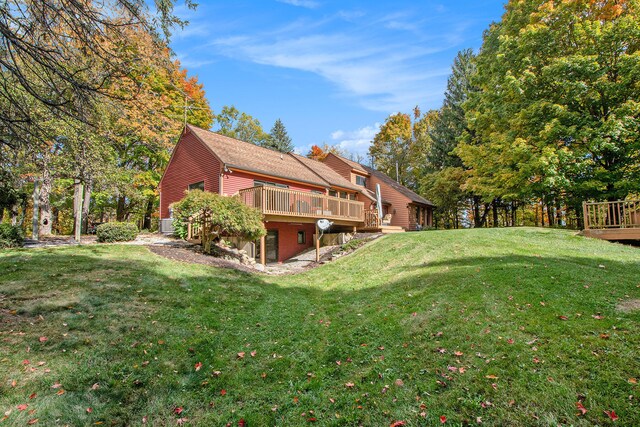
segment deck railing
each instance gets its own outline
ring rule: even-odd
[[[299,217],[322,218],[360,222],[364,222],[364,206],[362,202],[314,193],[268,186],[258,186],[238,191],[242,202],[249,206],[259,209],[264,215],[274,215]]]
[[[378,211],[376,210],[369,210],[365,211],[364,227],[367,228],[379,228],[381,225],[381,220],[378,215]]]
[[[585,230],[594,229],[631,228],[640,228],[640,200],[623,200],[625,201],[602,202],[583,202],[584,226]]]

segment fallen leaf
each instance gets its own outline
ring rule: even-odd
[[[56,389],[61,387],[63,386],[59,383],[58,382],[54,383],[51,387],[52,389]]]
[[[184,409],[181,407],[175,407],[173,412],[178,415],[182,414],[182,413]]]
[[[241,427],[246,427],[246,421],[244,419],[240,419],[238,422],[238,426]]]
[[[592,315],[592,319],[593,318],[597,320],[601,320],[605,318],[605,316],[599,315]]]
[[[390,427],[399,427],[407,425],[405,421],[395,421],[390,424]]]
[[[91,388],[92,390],[96,390],[99,389],[99,383],[94,383]]]
[[[44,342],[48,341],[48,338],[45,336],[41,336],[39,339],[40,342],[44,343]]]
[[[29,399],[33,399],[37,397],[37,394],[36,393],[32,393],[29,397]]]
[[[21,404],[16,406],[19,411],[23,411],[27,409],[28,405],[29,404]]]
[[[568,317],[564,315],[560,315],[559,318],[560,320],[567,321],[568,319]]]
[[[17,383],[17,382],[16,380],[12,380],[11,383],[11,387],[16,387]]]
[[[228,392],[224,389],[223,388],[220,392],[221,397],[222,396],[225,396],[227,393]]]
[[[609,416],[609,417],[612,421],[616,421],[619,417],[617,415],[614,410],[608,411],[605,410],[604,413]]]
[[[293,401],[296,405],[299,401],[299,398],[296,396],[294,396]]]
[[[350,388],[352,388],[356,385],[355,384],[351,382],[347,382],[346,384],[345,382],[345,387]]]
[[[255,351],[253,351],[250,353],[251,357],[255,357],[257,353],[257,351],[253,350]]]
[[[637,384],[637,379],[635,378],[630,378],[629,377],[628,382],[632,384]]]
[[[399,387],[400,387],[404,386],[404,382],[400,379],[398,379],[395,381],[395,385]]]
[[[32,425],[37,423],[38,421],[38,419],[36,418],[32,419],[30,419],[27,423],[28,425]]]
[[[213,373],[212,374],[217,377],[221,375],[221,371],[213,371]]]
[[[485,378],[490,379],[498,379],[498,376],[492,374],[490,375],[486,375]]]
[[[86,409],[86,412],[90,414],[91,413],[93,412],[93,409],[90,407]]]
[[[200,370],[202,368],[203,364],[201,362],[197,362],[195,365],[195,370],[196,372]]]
[[[576,406],[579,412],[577,415],[580,416],[580,415],[584,415],[588,412],[587,410],[581,402],[576,402]]]
[[[455,353],[454,351],[454,355],[459,357],[460,356],[464,355],[462,354],[464,353],[460,351],[456,351]]]
[[[64,389],[60,389],[56,394],[59,396],[63,395],[64,393],[65,395],[65,391]]]
[[[446,416],[442,415],[444,416],[440,416],[440,421],[442,424],[446,423],[447,419]]]
[[[180,426],[186,423],[187,421],[188,423],[188,418],[178,418],[176,421],[178,426],[179,424]]]
[[[237,358],[239,359],[243,359],[245,356],[245,352],[240,352],[238,353],[237,354]]]

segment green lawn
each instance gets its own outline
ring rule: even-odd
[[[525,228],[407,233],[387,236],[334,263],[295,276],[269,277],[168,261],[138,246],[108,245],[0,252],[0,421],[0,425],[24,425],[37,418],[37,425],[143,425],[176,425],[181,417],[193,425],[235,425],[243,418],[248,425],[344,425],[387,426],[398,420],[409,426],[440,425],[443,415],[447,425],[475,424],[480,416],[483,425],[606,425],[614,423],[604,411],[616,411],[618,425],[640,425],[639,390],[634,378],[640,379],[640,311],[617,309],[620,302],[640,298],[640,249],[577,237],[571,232]],[[579,417],[576,402],[581,402],[587,412]]]

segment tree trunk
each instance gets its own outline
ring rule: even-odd
[[[534,203],[534,223],[535,227],[538,227],[539,222],[538,219],[538,212],[539,206],[538,208],[538,203]]]
[[[78,179],[74,179],[74,228],[73,226],[74,233],[74,237],[77,243],[80,243],[81,237],[82,221],[81,223],[83,208],[83,183]]]
[[[477,196],[472,197],[472,204],[474,220],[474,228],[477,228],[482,226],[480,219],[480,211],[479,207],[480,203]]]
[[[550,227],[554,225],[554,218],[553,211],[551,205],[552,204],[547,204],[547,216],[548,222]]]
[[[42,179],[39,198],[40,211],[39,224],[39,236],[46,236],[51,235],[52,228],[51,221],[51,209],[50,196],[52,188],[52,180],[50,167],[50,163],[48,158],[49,154],[46,154],[42,165]]]
[[[125,215],[125,210],[126,200],[124,196],[119,196],[117,201],[116,214],[116,219],[119,223],[120,222],[124,221]]]
[[[82,207],[82,233],[87,234],[88,227],[89,223],[89,219],[88,217],[90,209],[90,205],[92,189],[92,180],[89,180],[85,186],[84,195],[84,199]]]
[[[545,219],[544,204],[542,200],[540,202],[540,209],[541,217],[540,215],[541,221],[541,226],[544,227],[545,227]]]
[[[152,218],[155,199],[155,196],[150,196],[147,202],[146,211],[144,216],[143,229],[151,230],[151,218]]]
[[[514,200],[511,204],[511,226],[514,227],[516,226],[517,218],[517,204]]]
[[[494,199],[492,204],[493,218],[493,227],[498,227],[499,218],[498,207],[497,205],[498,203],[497,199]]]
[[[37,178],[34,182],[34,186],[32,196],[33,200],[32,219],[32,239],[39,240],[39,216],[40,208],[39,210],[40,194],[40,186]]]

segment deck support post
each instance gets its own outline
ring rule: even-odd
[[[316,258],[316,262],[317,264],[320,260],[320,240],[319,229],[317,223],[315,225],[315,240]]]
[[[262,235],[260,239],[260,263],[265,266],[266,266],[266,235]]]

